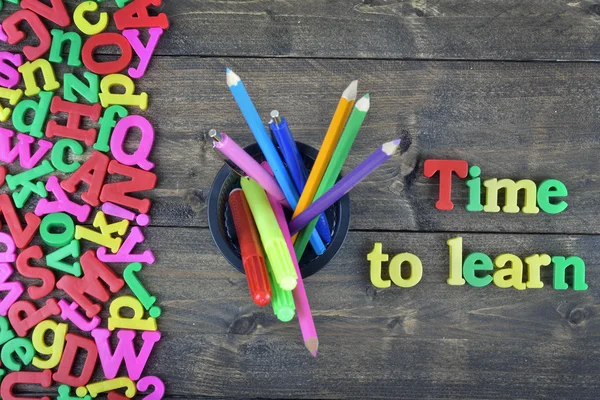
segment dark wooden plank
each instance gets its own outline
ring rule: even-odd
[[[454,287],[446,285],[448,258],[445,241],[454,234],[351,232],[339,255],[323,270],[305,281],[320,340],[319,357],[313,360],[303,345],[296,321],[285,324],[277,321],[269,307],[260,309],[249,300],[244,276],[228,265],[215,248],[207,229],[150,227],[147,231],[147,240],[140,250],[150,245],[157,256],[157,263],[144,267],[142,281],[164,312],[158,322],[163,336],[152,355],[145,371],[161,377],[167,385],[167,398],[371,398],[491,399],[538,398],[595,399],[600,386],[598,295],[600,276],[594,268],[599,257],[596,236],[480,234],[464,234],[465,252],[482,251],[493,257],[509,251],[521,257],[540,252],[556,255],[580,255],[587,263],[588,291],[557,291],[551,288],[551,273],[545,270],[541,278],[547,285],[539,290],[518,291],[513,289]],[[392,254],[408,251],[418,255],[424,264],[423,281],[412,289],[375,289],[370,283],[366,256],[375,241],[382,241],[385,251]],[[101,368],[98,363],[95,380],[101,379]],[[122,265],[112,264],[116,272],[122,271]],[[39,396],[38,388],[32,387],[30,393]],[[55,395],[55,387],[44,393]]]
[[[468,0],[434,1],[414,0],[343,0],[288,2],[265,0],[242,2],[191,0],[163,1],[160,10],[170,16],[172,27],[165,35],[158,53],[164,55],[187,55],[279,57],[463,59],[560,60],[597,60],[600,8],[593,1],[543,0],[518,1]],[[115,8],[114,2],[107,2],[101,7],[112,12]],[[78,1],[68,0],[69,8],[73,10]],[[16,5],[8,4],[4,13],[16,9]]]
[[[474,399],[529,398],[568,398],[595,399],[599,384],[597,297],[600,277],[594,267],[599,258],[595,236],[572,236],[477,234],[464,234],[465,252],[482,251],[492,256],[508,252],[523,256],[544,251],[554,255],[578,255],[588,262],[587,275],[588,291],[557,291],[551,288],[551,275],[548,270],[543,273],[544,289],[519,291],[512,289],[457,287],[447,285],[448,256],[445,242],[452,234],[352,232],[341,253],[323,271],[305,281],[321,342],[319,357],[314,361],[304,347],[295,321],[285,324],[278,322],[268,308],[261,309],[250,302],[244,277],[228,265],[216,250],[206,229],[150,228],[148,237],[159,257],[157,264],[146,268],[143,279],[158,299],[165,314],[159,322],[164,339],[148,367],[166,380],[170,397],[195,398],[199,396],[266,398],[451,398]],[[424,277],[420,284],[410,289],[392,288],[379,290],[371,287],[366,256],[376,240],[383,241],[384,250],[393,254],[407,250],[420,256],[424,266]]]
[[[360,78],[360,93],[371,92],[372,107],[348,160],[345,171],[355,166],[382,142],[398,137],[405,139],[405,154],[390,161],[352,191],[352,229],[430,231],[481,231],[571,233],[599,233],[596,208],[598,189],[597,129],[600,124],[596,106],[600,101],[600,85],[594,77],[598,69],[597,64],[497,63],[467,62],[409,62],[364,60],[220,59],[188,57],[155,58],[151,69],[137,88],[150,94],[150,109],[143,113],[156,126],[157,138],[152,157],[160,180],[158,188],[149,195],[154,201],[153,225],[207,227],[206,207],[212,181],[223,164],[206,136],[209,129],[216,128],[227,132],[244,146],[252,143],[253,139],[225,83],[224,68],[230,66],[242,75],[259,111],[265,118],[274,107],[287,116],[296,139],[315,147],[319,147],[341,92],[353,77]],[[429,158],[459,158],[482,167],[482,178],[531,179],[538,183],[549,178],[561,179],[570,191],[568,209],[559,215],[539,214],[470,213],[464,210],[467,201],[467,187],[455,177],[454,184],[455,210],[441,212],[434,207],[438,188],[438,178],[426,179],[423,175],[423,161]],[[65,71],[62,67],[56,70],[60,78]]]
[[[352,150],[345,171],[355,166],[382,142],[401,136],[410,146],[404,156],[394,158],[351,192],[353,229],[413,230],[424,231],[484,231],[598,233],[600,229],[594,217],[598,189],[597,128],[600,122],[595,106],[600,100],[596,64],[478,63],[304,60],[178,58],[154,60],[154,66],[140,86],[151,95],[150,119],[156,124],[158,138],[153,155],[161,181],[155,193],[154,223],[162,225],[179,226],[207,226],[206,211],[207,198],[213,179],[222,164],[205,135],[212,127],[226,131],[243,145],[252,143],[253,139],[224,81],[224,67],[230,66],[242,75],[260,113],[266,118],[274,107],[287,116],[296,139],[318,148],[342,90],[354,76],[360,79],[360,93],[371,92],[371,110]],[[454,211],[438,211],[434,206],[438,191],[437,178],[425,179],[422,168],[426,158],[459,158],[481,166],[483,178],[531,179],[538,183],[548,178],[555,178],[564,182],[570,192],[567,211],[557,215],[539,214],[469,213],[464,208],[467,202],[466,185],[454,179],[456,206]]]

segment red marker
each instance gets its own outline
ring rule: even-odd
[[[230,194],[229,199],[229,203],[241,251],[242,260],[252,298],[255,303],[260,306],[265,306],[270,303],[271,295],[271,290],[263,250],[258,232],[246,199],[241,189],[234,189]]]

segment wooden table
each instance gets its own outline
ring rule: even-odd
[[[150,118],[158,132],[153,155],[160,184],[150,195],[154,202],[147,239],[157,255],[157,263],[145,271],[146,286],[158,297],[164,313],[159,323],[164,337],[146,368],[166,380],[168,398],[260,398],[597,399],[600,393],[599,297],[600,223],[598,218],[599,176],[600,84],[597,60],[600,53],[600,4],[594,1],[388,0],[261,0],[247,1],[165,0],[162,9],[172,21],[139,88],[150,93]],[[224,81],[227,65],[242,76],[263,118],[275,107],[286,115],[297,139],[318,148],[342,90],[354,77],[359,79],[359,93],[371,92],[371,109],[345,169],[346,173],[381,143],[401,136],[405,153],[386,164],[351,192],[351,231],[340,254],[322,271],[305,281],[320,339],[319,356],[314,360],[305,349],[296,323],[280,324],[269,309],[260,309],[250,301],[244,276],[230,267],[213,243],[207,224],[207,200],[213,178],[222,165],[207,135],[210,128],[223,129],[245,146],[254,141]],[[455,179],[453,211],[436,211],[437,180],[423,177],[423,162],[428,158],[463,159],[482,168],[483,178],[559,179],[569,188],[568,209],[560,214],[469,213],[465,209],[467,188]],[[508,252],[522,257],[538,253],[581,256],[587,263],[588,291],[554,291],[551,272],[543,272],[544,289],[526,290],[448,286],[448,238],[463,236],[466,253],[480,251],[492,256]],[[388,253],[412,252],[422,258],[424,277],[415,288],[376,289],[370,282],[367,254],[378,240]]]

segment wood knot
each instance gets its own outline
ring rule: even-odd
[[[256,330],[257,324],[257,320],[253,313],[249,315],[244,315],[236,317],[229,327],[228,333],[233,334],[237,334],[244,335],[249,334]]]
[[[581,308],[574,308],[574,309],[570,311],[567,317],[568,322],[572,325],[579,325],[585,322],[589,317],[588,313],[585,309]]]
[[[185,194],[184,199],[190,206],[194,212],[200,212],[206,205],[207,200],[207,196],[205,195],[204,190],[188,190]]]

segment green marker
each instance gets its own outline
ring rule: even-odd
[[[271,297],[271,303],[274,313],[279,320],[283,322],[287,322],[291,321],[295,314],[295,305],[291,291],[282,289],[276,282],[270,262],[266,258],[266,265],[272,290]]]
[[[321,182],[318,188],[313,201],[315,201],[331,188],[335,185],[352,146],[367,114],[370,107],[370,96],[367,92],[361,99],[357,101],[345,127]],[[317,218],[301,231],[294,245],[298,261],[300,260],[305,250],[311,234],[315,227],[318,220]]]
[[[243,177],[241,180],[241,186],[248,203],[259,232],[262,244],[268,259],[273,267],[273,273],[277,283],[282,289],[289,290],[293,290],[296,286],[298,277],[282,232],[264,191],[258,183],[249,177]]]

